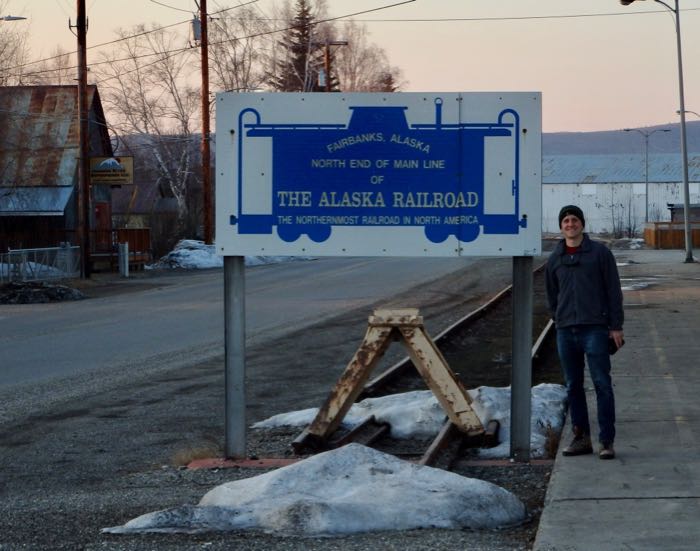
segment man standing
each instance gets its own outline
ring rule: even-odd
[[[615,435],[615,406],[611,375],[610,349],[623,346],[623,297],[615,260],[610,250],[603,244],[592,240],[584,233],[585,221],[582,210],[574,205],[567,205],[559,212],[559,226],[563,237],[550,256],[546,268],[546,291],[549,308],[557,330],[557,348],[566,383],[574,440],[562,451],[565,457],[592,453],[589,418],[584,387],[584,357],[588,364],[589,372],[596,391],[601,459],[613,459],[615,455],[613,446]]]

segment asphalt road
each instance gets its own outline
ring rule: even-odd
[[[117,372],[124,366],[163,364],[171,366],[199,361],[223,352],[223,273],[219,270],[149,278],[149,289],[80,301],[48,304],[0,305],[0,347],[2,354],[0,373],[0,389],[8,391],[16,384],[47,383],[55,378],[107,371]],[[246,318],[247,344],[255,345],[334,316],[340,313],[369,304],[466,267],[473,259],[460,258],[432,259],[398,258],[326,258],[310,261],[300,261],[246,268]]]

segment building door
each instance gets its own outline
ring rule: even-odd
[[[94,208],[95,218],[95,229],[94,233],[95,237],[95,250],[101,252],[110,252],[112,247],[111,230],[111,207],[109,202],[95,202]]]

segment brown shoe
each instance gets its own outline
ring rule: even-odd
[[[593,450],[591,442],[590,435],[576,434],[570,445],[564,448],[562,452],[564,456],[573,456],[589,454],[593,453]]]
[[[599,453],[599,458],[604,460],[613,459],[615,458],[615,454],[614,449],[612,443],[602,443]]]

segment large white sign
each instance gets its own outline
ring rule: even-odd
[[[216,247],[221,255],[411,256],[527,256],[541,254],[541,93],[410,93],[374,94],[225,93],[217,95],[216,148]]]

